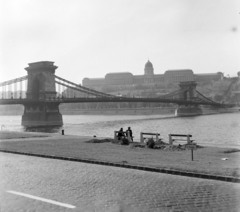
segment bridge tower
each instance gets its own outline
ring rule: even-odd
[[[180,99],[184,99],[185,101],[189,101],[194,100],[195,97],[196,99],[196,89],[197,83],[194,81],[187,81],[185,82],[180,82],[179,86],[182,91],[181,93],[180,91],[179,97]],[[196,104],[197,105],[192,105],[180,104],[182,105],[178,105],[178,107],[175,112],[175,115],[178,116],[191,116],[200,115],[202,114],[202,110],[200,106]]]
[[[24,104],[24,113],[22,117],[22,125],[26,127],[51,126],[63,126],[62,116],[59,111],[59,103],[52,101],[45,101],[51,99],[56,98],[55,77],[54,73],[57,68],[54,64],[54,62],[44,61],[40,61],[42,62],[29,63],[27,68],[25,68],[28,74],[28,83],[26,96],[28,101]]]
[[[180,94],[180,98],[184,99],[185,100],[190,100],[194,99],[196,93],[196,89],[197,83],[194,81],[187,81],[185,82],[180,82],[179,86],[180,88],[183,92]]]

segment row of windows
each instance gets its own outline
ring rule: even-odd
[[[191,73],[181,73],[175,72],[170,74],[169,71],[167,74],[163,75],[154,75],[151,77],[141,76],[133,77],[135,76],[129,77],[114,78],[110,79],[111,78],[105,79],[106,78],[100,79],[91,79],[85,78],[83,81],[83,86],[90,87],[94,87],[98,86],[100,87],[106,85],[122,85],[143,84],[150,84],[171,83],[175,83],[187,81],[195,81],[193,80],[202,81],[216,80],[220,79],[218,75],[210,77],[211,78],[205,77],[200,77]]]

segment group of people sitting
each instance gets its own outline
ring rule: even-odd
[[[123,130],[123,128],[120,128],[119,132],[118,130],[118,135],[117,136],[118,140],[120,140],[124,138],[131,139],[131,142],[133,142],[133,135],[132,131],[130,127],[129,126],[125,133]]]

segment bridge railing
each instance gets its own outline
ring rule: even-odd
[[[28,78],[27,76],[23,76],[23,77],[18,78],[3,82],[0,83],[0,98],[3,99],[19,99],[26,98],[27,84]]]

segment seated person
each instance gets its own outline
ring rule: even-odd
[[[118,140],[121,140],[124,136],[123,128],[121,128],[118,133],[117,138],[118,136]]]

